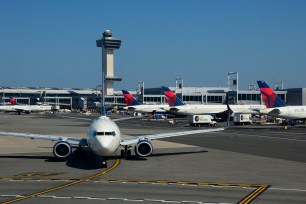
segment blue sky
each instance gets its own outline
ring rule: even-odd
[[[176,77],[184,77],[184,86],[226,86],[227,73],[232,71],[239,72],[239,83],[241,89],[247,89],[249,83],[255,84],[257,80],[266,80],[271,86],[277,81],[283,81],[286,88],[301,87],[306,87],[306,1],[300,0],[289,1],[279,0],[244,0],[240,1],[216,0],[156,0],[152,1],[140,0],[85,1],[53,0],[0,0],[0,67],[1,71],[0,80],[0,86],[25,86],[93,88],[101,82],[101,50],[96,47],[95,40],[101,38],[104,29],[110,29],[114,37],[122,40],[121,49],[115,52],[115,75],[123,78],[122,82],[116,83],[116,90],[124,89],[135,90],[139,81],[144,81],[146,87],[174,86]]]

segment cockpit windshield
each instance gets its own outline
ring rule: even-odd
[[[96,132],[95,131],[94,136],[116,136],[116,135],[115,131],[111,131],[113,132]]]

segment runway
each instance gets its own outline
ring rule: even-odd
[[[53,142],[4,137],[0,137],[0,202],[9,203],[112,203],[226,203],[306,203],[306,180],[305,176],[306,168],[306,130],[304,126],[291,128],[286,131],[278,127],[257,128],[232,127],[226,132],[185,136],[154,142],[154,152],[152,156],[142,159],[133,158],[125,161],[114,156],[108,164],[114,168],[104,169],[99,169],[95,159],[89,156],[80,161],[75,158],[65,161],[56,160],[52,154],[52,148]],[[71,114],[59,115],[24,115],[0,114],[0,125],[1,131],[7,131],[64,135],[84,137],[91,121],[65,117],[85,117],[89,119],[96,117]],[[135,119],[117,122],[123,135],[137,135],[179,131],[194,129],[188,126],[185,120],[179,120],[178,125],[174,126],[163,122]]]

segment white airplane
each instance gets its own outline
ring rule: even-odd
[[[306,106],[290,106],[286,105],[282,99],[273,91],[273,89],[268,86],[265,82],[266,81],[257,81],[259,87],[261,92],[262,98],[263,99],[267,109],[259,111],[262,113],[275,117],[276,117],[294,120],[297,119],[306,119]]]
[[[142,105],[126,90],[122,90],[123,95],[127,106],[124,107],[125,110],[142,113],[165,113],[170,108],[168,107],[170,106],[161,104],[159,105]]]
[[[184,115],[205,114],[213,114],[225,112],[227,109],[227,105],[187,105],[182,102],[168,87],[163,86],[163,91],[166,97],[166,99],[170,107],[169,111],[178,114]],[[267,108],[263,105],[229,105],[230,109],[235,113],[252,114],[258,114],[260,109],[261,110]]]
[[[0,111],[11,112],[15,112],[19,114],[19,116],[22,112],[28,114],[32,112],[37,112],[50,111],[51,109],[51,105],[18,105],[15,100],[15,99],[11,97],[10,100],[10,105],[6,105],[0,106]]]
[[[206,133],[216,132],[225,130],[228,126],[220,128],[195,130],[168,133],[164,133],[151,135],[136,136],[127,138],[122,138],[121,135],[120,130],[116,123],[108,117],[104,115],[95,120],[90,126],[87,132],[87,138],[81,138],[69,137],[57,135],[51,135],[33,134],[10,132],[0,132],[0,136],[10,136],[26,138],[33,139],[41,139],[48,140],[57,141],[53,147],[53,153],[55,157],[62,158],[68,158],[72,153],[73,149],[80,149],[84,147],[88,147],[92,150],[94,154],[102,158],[102,167],[107,168],[107,158],[114,155],[120,146],[124,147],[124,150],[121,150],[121,156],[126,157],[131,156],[131,150],[128,148],[134,147],[135,154],[140,157],[145,157],[150,156],[153,152],[153,144],[149,141],[153,140],[171,137],[181,136],[193,134]]]

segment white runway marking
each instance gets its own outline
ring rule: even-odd
[[[41,198],[60,199],[75,199],[94,200],[100,200],[107,201],[105,200],[112,201],[116,201],[135,202],[143,202],[147,201],[147,202],[166,203],[171,203],[198,204],[234,204],[232,203],[218,203],[193,201],[182,201],[166,200],[148,199],[137,199],[119,198],[109,198],[95,197],[91,197],[73,196],[63,196],[45,195],[39,195],[35,197],[37,197]],[[17,197],[15,198],[21,197],[25,197],[21,195],[0,195],[0,197]]]

